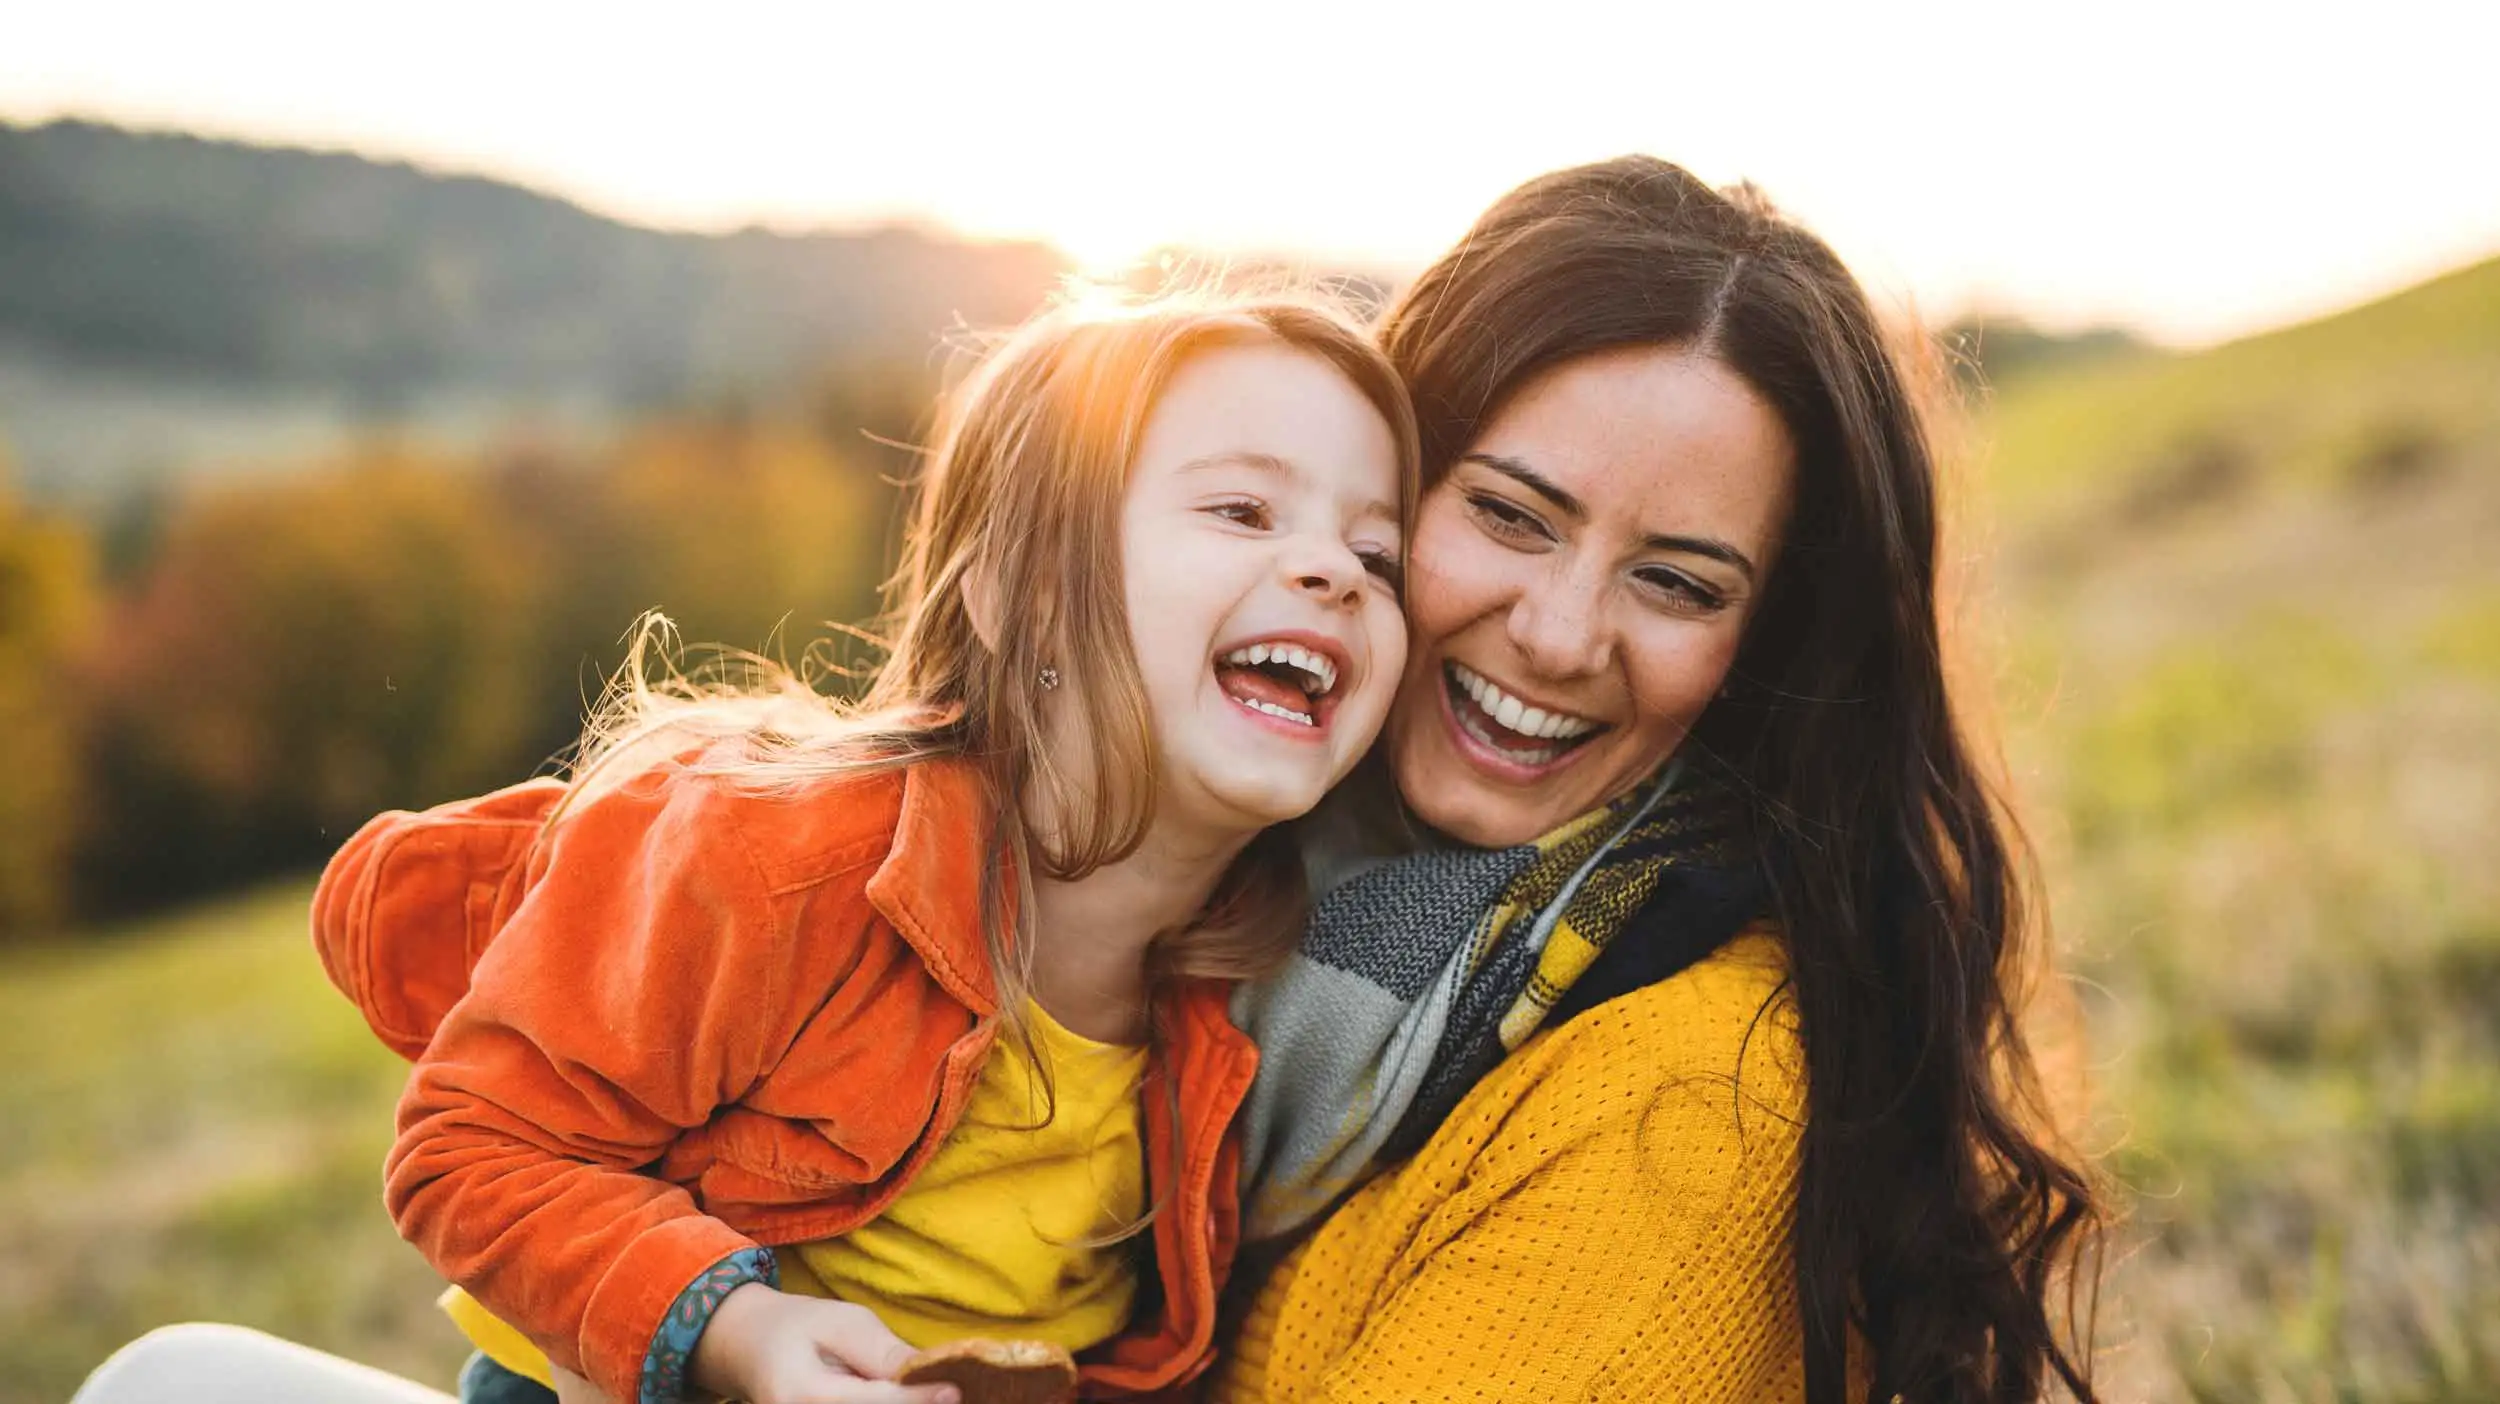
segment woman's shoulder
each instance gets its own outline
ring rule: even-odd
[[[1704,1125],[1796,1124],[1804,1103],[1802,1044],[1788,986],[1786,948],[1774,928],[1758,922],[1730,939],[1715,952],[1675,975],[1602,1004],[1531,1040],[1477,1089],[1513,1103],[1515,1111],[1583,1133],[1670,1116]]]

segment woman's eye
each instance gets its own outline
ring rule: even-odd
[[[1403,578],[1402,561],[1393,553],[1376,549],[1359,549],[1357,553],[1366,571],[1382,581],[1395,593],[1401,590]]]
[[[1530,512],[1500,497],[1488,494],[1475,494],[1466,499],[1470,507],[1486,530],[1497,537],[1515,540],[1550,540],[1551,534],[1540,519]]]
[[[1269,524],[1268,511],[1263,503],[1246,500],[1237,500],[1214,504],[1204,509],[1211,514],[1235,524],[1254,529],[1265,529]]]
[[[1726,605],[1725,595],[1680,572],[1654,567],[1637,573],[1636,578],[1672,607],[1690,612],[1703,613],[1715,612]]]

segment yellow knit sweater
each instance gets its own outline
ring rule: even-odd
[[[1801,1340],[1787,1243],[1804,1091],[1793,1013],[1779,992],[1784,966],[1777,938],[1757,928],[1673,979],[1613,1001],[1531,1040],[1478,1085],[1420,1153],[1361,1190],[1264,1281],[1208,1395],[1212,1401],[1802,1401]]]

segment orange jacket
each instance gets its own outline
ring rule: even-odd
[[[996,1033],[996,999],[977,918],[987,800],[968,766],[940,762],[823,783],[795,800],[760,798],[684,774],[644,776],[576,803],[513,870],[468,882],[472,856],[424,815],[388,814],[360,831],[325,872],[316,921],[386,920],[403,893],[459,904],[475,972],[415,1064],[387,1167],[386,1199],[402,1233],[450,1280],[617,1399],[633,1400],[662,1315],[704,1270],[739,1250],[834,1237],[874,1217],[901,1192],[955,1124]],[[1160,1046],[1142,1092],[1160,1293],[1146,1292],[1140,1319],[1082,1361],[1085,1393],[1098,1397],[1161,1392],[1189,1381],[1211,1360],[1217,1293],[1235,1252],[1237,1148],[1226,1130],[1255,1070],[1256,1050],[1228,1021],[1222,985],[1184,981],[1163,997]],[[552,802],[549,781],[469,803],[501,818]],[[357,933],[324,932],[324,951],[355,946]]]

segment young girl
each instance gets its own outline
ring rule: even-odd
[[[691,1389],[754,1402],[944,1397],[858,1383],[890,1375],[902,1352],[858,1308],[915,1346],[975,1335],[1039,1338],[1082,1352],[1089,1395],[1169,1389],[1204,1368],[1235,1237],[1235,1150],[1226,1130],[1255,1058],[1225,1017],[1223,980],[1269,965],[1297,936],[1298,869],[1261,830],[1307,812],[1372,743],[1404,662],[1397,564],[1416,479],[1413,423],[1396,378],[1350,322],[1303,303],[1167,298],[1116,310],[1054,310],[1006,342],[964,387],[918,489],[890,657],[859,707],[839,708],[780,672],[764,687],[647,686],[632,666],[569,784],[543,780],[444,812],[377,819],[333,861],[315,905],[323,951],[370,948],[367,926],[449,920],[477,963],[416,1062],[387,1169],[387,1201],[402,1231],[460,1291],[450,1305],[485,1355],[462,1379],[472,1399],[574,1369],[613,1399],[665,1404]],[[478,823],[531,835],[507,877],[477,871]],[[1151,1222],[1151,1255],[1120,1241]]]

